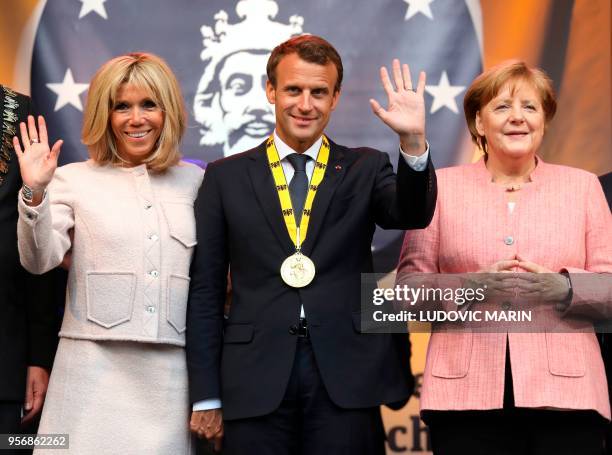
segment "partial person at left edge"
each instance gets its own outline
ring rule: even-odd
[[[0,434],[15,434],[23,431],[30,432],[30,425],[41,412],[46,393],[50,371],[57,343],[57,314],[54,296],[54,281],[53,272],[39,276],[30,275],[20,266],[17,245],[17,196],[22,184],[18,163],[11,139],[18,129],[18,124],[26,119],[33,110],[30,98],[0,85],[0,110],[2,114],[0,137],[0,367]]]

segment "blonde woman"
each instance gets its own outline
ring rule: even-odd
[[[44,118],[31,118],[20,127],[21,143],[14,139],[24,185],[19,200],[18,236],[21,261],[27,270],[40,274],[58,265],[70,250],[71,257],[65,313],[48,395],[39,430],[41,434],[68,433],[71,454],[166,453],[187,454],[192,452],[188,425],[189,411],[184,345],[190,262],[195,244],[193,202],[204,172],[196,166],[181,162],[178,148],[187,120],[177,80],[165,62],[152,54],[138,53],[117,57],[102,65],[91,82],[84,118],[82,141],[89,148],[90,160],[56,168],[61,142],[49,148]]]

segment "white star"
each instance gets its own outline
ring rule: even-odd
[[[434,0],[402,0],[409,5],[405,17],[405,21],[409,20],[413,16],[420,12],[426,16],[431,20],[433,20],[433,15],[431,10],[430,5]]]
[[[443,71],[438,85],[426,85],[425,90],[434,97],[434,98],[430,112],[432,114],[441,108],[446,107],[455,113],[458,114],[458,109],[455,97],[461,93],[465,88],[465,86],[454,86],[450,85],[446,71]]]
[[[108,19],[104,4],[108,0],[79,0],[82,4],[82,6],[79,15],[79,20],[88,14],[93,11],[103,18]]]
[[[58,95],[54,111],[57,111],[65,106],[65,105],[70,104],[82,112],[83,108],[79,95],[88,88],[89,84],[75,83],[71,70],[69,67],[65,74],[63,82],[59,83],[47,83],[46,86],[51,90]]]

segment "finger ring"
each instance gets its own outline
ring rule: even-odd
[[[34,138],[30,139],[30,145],[31,145],[35,143],[39,143],[39,140],[37,138]]]

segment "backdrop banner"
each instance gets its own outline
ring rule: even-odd
[[[274,111],[265,98],[266,62],[270,52],[276,45],[294,35],[304,33],[321,35],[336,47],[343,59],[344,77],[341,100],[326,133],[336,142],[350,146],[371,146],[390,153],[393,163],[398,159],[398,139],[371,111],[368,100],[373,97],[383,104],[387,102],[379,80],[379,66],[389,65],[395,56],[409,64],[415,81],[421,69],[427,72],[427,130],[433,132],[428,137],[436,167],[454,165],[461,159],[463,144],[469,144],[462,109],[462,100],[467,86],[483,68],[477,29],[481,29],[479,6],[473,1],[440,0],[433,2],[407,2],[403,0],[378,0],[374,9],[371,2],[331,2],[324,0],[301,2],[286,0],[210,0],[203,2],[188,0],[135,2],[131,0],[99,1],[54,0],[46,3],[36,33],[32,62],[31,92],[38,109],[47,119],[51,135],[65,140],[60,160],[64,163],[87,159],[87,150],[80,142],[80,126],[89,81],[102,63],[119,54],[134,51],[150,51],[166,59],[178,76],[189,113],[189,127],[182,146],[184,156],[201,164],[248,149],[262,142],[274,129]],[[386,272],[395,268],[402,237],[401,232],[378,232],[375,239],[376,271]]]

